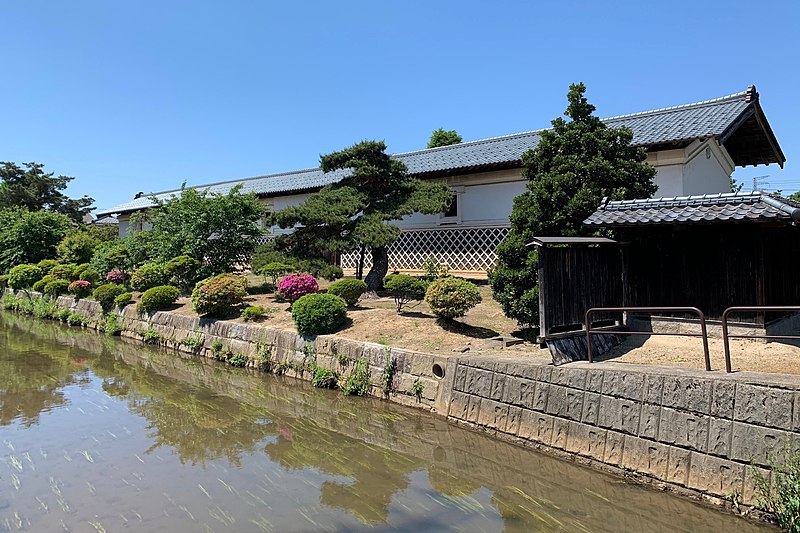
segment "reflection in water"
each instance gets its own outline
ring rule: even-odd
[[[306,384],[159,351],[124,341],[0,312],[0,531],[115,530],[127,527],[136,531],[542,531],[658,531],[767,530],[748,522],[452,426],[433,416],[374,400],[348,398],[334,392],[312,389]]]

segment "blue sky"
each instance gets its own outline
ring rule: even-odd
[[[314,167],[321,155],[365,139],[384,139],[393,153],[423,148],[433,128],[456,129],[466,141],[547,127],[563,111],[569,83],[585,81],[589,99],[604,117],[719,97],[757,85],[765,112],[789,161],[783,171],[776,165],[736,170],[735,177],[749,184],[753,176],[769,175],[770,189],[800,190],[800,119],[797,29],[800,25],[800,3],[793,0],[673,2],[598,2],[374,1],[307,2],[142,0],[137,2],[27,0],[2,2],[0,44],[5,76],[0,92],[6,127],[0,129],[0,160],[43,162],[48,170],[76,177],[68,192],[75,196],[90,194],[101,209],[128,200],[138,191],[150,192],[194,184]]]

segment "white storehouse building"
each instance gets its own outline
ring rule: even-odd
[[[508,233],[513,198],[525,191],[525,181],[521,175],[521,154],[537,146],[540,130],[393,155],[405,163],[410,173],[419,178],[445,182],[454,190],[456,199],[448,212],[437,215],[412,215],[396,223],[403,229],[401,236],[389,249],[390,270],[417,271],[425,259],[431,256],[444,263],[455,273],[479,276],[494,265],[496,247]],[[611,127],[627,126],[634,132],[633,144],[647,149],[647,161],[656,168],[657,198],[730,192],[730,177],[735,167],[776,163],[783,166],[785,158],[762,110],[755,87],[751,86],[745,91],[718,99],[603,119]],[[243,193],[254,193],[273,211],[304,202],[311,193],[342,178],[341,172],[325,173],[316,168],[201,185],[194,187],[223,195],[241,183]],[[138,195],[132,201],[98,212],[97,216],[118,215],[120,236],[128,235],[132,213],[153,207],[152,196],[165,199],[180,193],[179,189]],[[355,253],[341,257],[341,265],[346,271],[355,267]],[[273,227],[269,232],[291,231]]]

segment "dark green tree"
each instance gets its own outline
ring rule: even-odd
[[[83,216],[90,212],[94,200],[88,196],[78,199],[71,199],[62,192],[74,178],[62,175],[57,177],[52,173],[45,173],[43,164],[32,162],[23,164],[24,169],[11,162],[0,162],[0,209],[18,207],[23,207],[30,211],[46,210],[64,214],[77,223],[82,222]]]
[[[365,280],[370,291],[378,291],[388,270],[387,246],[397,239],[401,230],[390,222],[416,212],[433,214],[445,211],[452,200],[452,193],[445,185],[422,181],[408,176],[405,165],[385,152],[385,142],[364,141],[346,149],[322,156],[320,160],[322,171],[339,173],[342,177],[340,181],[325,187],[310,196],[304,204],[282,210],[274,214],[273,221],[285,229],[300,224],[291,234],[278,238],[277,244],[280,248],[294,254],[306,256],[324,251],[339,252],[358,249],[360,253],[358,277],[363,273],[364,253],[370,248],[372,256],[372,267]]]
[[[152,229],[135,232],[126,244],[133,264],[138,264],[148,259],[167,261],[177,256],[186,255],[202,262],[201,273],[206,276],[228,272],[236,265],[247,263],[254,248],[256,239],[264,234],[261,225],[265,217],[265,210],[253,194],[240,194],[241,184],[224,195],[214,194],[192,188],[182,188],[180,193],[167,200],[152,197],[156,207],[142,216],[152,225]]]
[[[445,130],[442,128],[438,128],[432,132],[430,139],[427,145],[427,148],[433,148],[462,143],[462,137],[454,130]]]
[[[510,220],[511,228],[509,235],[498,248],[498,264],[489,276],[494,298],[501,304],[506,315],[524,325],[531,326],[538,324],[537,253],[524,245],[535,236],[580,236],[592,233],[582,223],[599,205],[604,197],[614,200],[650,197],[658,189],[653,181],[656,170],[645,162],[645,149],[630,147],[633,135],[629,128],[609,128],[592,113],[596,110],[584,97],[585,85],[580,83],[570,86],[566,115],[570,120],[558,118],[552,121],[552,129],[543,132],[536,148],[522,154],[523,174],[528,181],[526,192],[515,198]]]
[[[55,258],[57,246],[73,227],[71,220],[66,215],[45,211],[29,211],[23,208],[0,210],[0,272],[6,272],[13,266],[25,263],[36,263],[44,259],[50,259]]]

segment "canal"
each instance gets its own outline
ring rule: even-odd
[[[311,388],[307,383],[162,351],[125,340],[0,312],[0,531],[73,532],[149,531],[190,532],[200,531],[273,532],[316,531],[669,532],[774,531],[732,515],[459,428],[429,414],[372,399],[346,397],[337,392]]]

